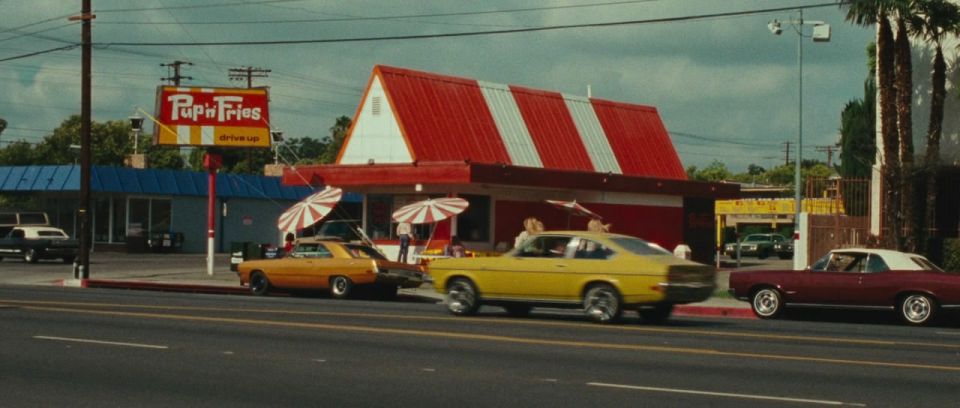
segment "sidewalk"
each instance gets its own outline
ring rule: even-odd
[[[3,261],[0,284],[48,285],[93,288],[106,288],[245,295],[249,294],[248,287],[240,286],[237,274],[229,269],[229,259],[227,254],[216,254],[212,275],[207,273],[206,256],[202,254],[150,254],[96,253],[91,255],[90,279],[76,280],[70,277],[72,266],[46,262],[28,265],[18,261],[9,260]],[[676,306],[674,314],[680,316],[700,316],[746,318],[755,318],[747,303],[726,297],[713,297],[703,302]],[[442,302],[444,296],[436,292],[431,285],[426,284],[418,288],[400,290],[400,296],[428,302]],[[726,291],[729,271],[719,270],[717,278],[719,291]]]

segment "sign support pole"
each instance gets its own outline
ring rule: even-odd
[[[211,276],[213,275],[215,244],[216,210],[216,171],[221,167],[222,161],[222,156],[209,150],[204,154],[204,165],[208,170],[208,218],[207,241],[207,274]]]

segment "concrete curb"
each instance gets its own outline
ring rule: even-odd
[[[677,305],[674,309],[674,315],[679,316],[695,316],[718,317],[736,318],[745,319],[757,319],[750,308],[744,308],[716,306]]]

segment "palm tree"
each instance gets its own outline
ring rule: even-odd
[[[862,26],[878,25],[876,58],[877,80],[881,130],[883,149],[881,161],[882,169],[882,190],[885,194],[882,211],[885,233],[881,230],[881,235],[884,245],[890,247],[897,246],[899,227],[900,198],[898,193],[899,189],[895,187],[900,174],[899,144],[897,128],[896,107],[896,90],[894,86],[894,40],[889,18],[895,11],[895,3],[899,0],[854,0],[841,2],[840,6],[847,9],[846,20]]]
[[[926,184],[926,196],[923,227],[923,237],[928,238],[936,236],[937,170],[939,166],[940,144],[944,114],[946,67],[942,49],[942,42],[948,34],[957,34],[960,29],[960,7],[950,1],[942,0],[917,1],[917,9],[909,24],[912,34],[934,45],[934,55],[931,79],[931,89],[930,116],[928,125],[926,149],[923,167]],[[926,244],[926,239],[922,239],[921,245]]]
[[[914,237],[915,225],[915,200],[913,192],[914,188],[913,159],[914,152],[912,130],[912,93],[913,89],[912,78],[911,46],[907,26],[914,16],[913,5],[917,3],[913,0],[892,0],[897,29],[894,46],[897,131],[899,138],[900,173],[897,178],[897,182],[901,201],[900,206],[902,216],[899,220],[903,229],[894,231],[898,236],[896,248],[914,253],[916,241]]]

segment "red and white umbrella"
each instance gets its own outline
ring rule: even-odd
[[[550,200],[544,200],[548,203],[556,207],[569,212],[572,215],[587,217],[595,219],[602,219],[601,216],[591,211],[574,200],[572,201]]]
[[[469,203],[461,198],[455,197],[453,198],[440,198],[424,200],[407,205],[395,211],[392,215],[394,220],[398,222],[405,222],[413,224],[434,223],[445,219],[451,216],[461,213],[468,207]]]
[[[311,195],[290,207],[279,217],[277,225],[279,230],[287,232],[296,232],[312,225],[319,221],[329,213],[341,199],[342,189],[329,186],[325,189]]]

